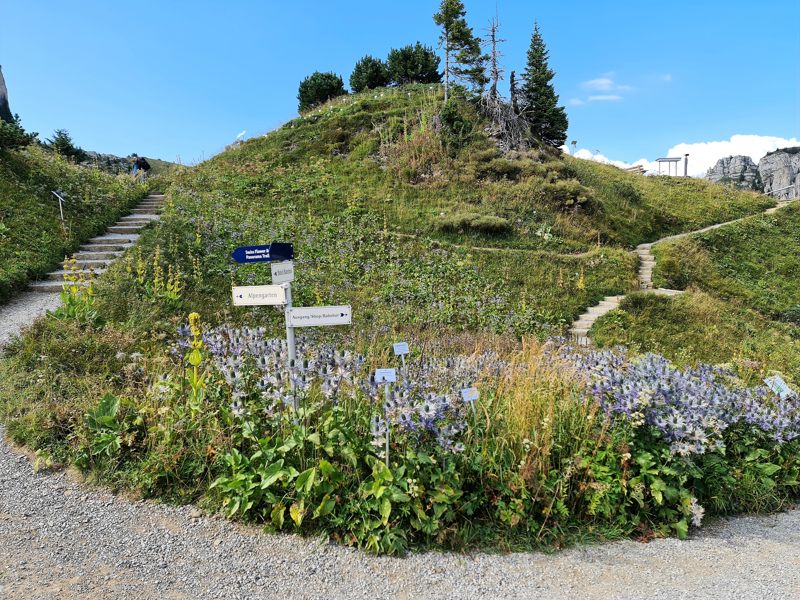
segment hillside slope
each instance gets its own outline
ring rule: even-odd
[[[146,192],[144,186],[135,185],[129,177],[113,177],[98,170],[75,166],[34,145],[24,150],[0,152],[0,302],[6,301],[13,292],[26,284],[32,278],[50,271],[84,240],[101,232],[129,208]],[[64,207],[64,224],[60,221],[59,203],[52,190],[60,191],[67,201]]]

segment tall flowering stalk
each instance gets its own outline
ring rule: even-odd
[[[198,412],[205,397],[206,381],[206,372],[199,369],[203,361],[203,355],[204,343],[202,337],[202,331],[200,325],[200,315],[194,312],[189,315],[189,333],[191,337],[189,344],[189,351],[186,356],[186,360],[191,368],[187,379],[191,389],[191,393],[189,399],[188,404],[193,413]]]

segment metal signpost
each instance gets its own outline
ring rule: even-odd
[[[265,262],[271,262],[272,285],[248,286],[233,286],[232,293],[234,306],[284,306],[287,344],[287,360],[292,388],[294,388],[294,379],[290,376],[297,359],[294,327],[350,325],[352,318],[352,310],[350,305],[334,306],[304,307],[293,308],[291,284],[294,279],[294,252],[292,243],[273,242],[267,245],[237,247],[231,255],[236,262],[245,264]],[[297,400],[295,396],[294,408],[297,413]]]

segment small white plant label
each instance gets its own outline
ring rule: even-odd
[[[393,348],[395,356],[400,356],[409,354],[409,346],[407,342],[399,342],[393,344]]]
[[[785,400],[795,395],[795,393],[781,377],[777,375],[765,378],[764,382],[775,394],[779,396],[781,400]]]
[[[284,261],[282,262],[273,262],[271,265],[272,279],[272,283],[276,285],[284,283],[290,283],[294,281],[294,265],[293,261]]]
[[[396,370],[393,368],[387,368],[383,369],[376,369],[375,374],[375,382],[379,384],[384,383],[392,383],[396,382]]]
[[[472,403],[476,400],[478,400],[480,396],[479,392],[476,388],[473,387],[469,388],[461,389],[461,393],[463,401]]]

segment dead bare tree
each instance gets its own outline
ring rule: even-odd
[[[499,17],[495,16],[490,21],[484,41],[489,50],[489,74],[491,82],[490,88],[480,99],[480,110],[491,122],[486,132],[496,140],[499,148],[504,152],[525,147],[526,143],[527,126],[525,121],[519,115],[515,106],[500,95],[498,91],[498,82],[503,79],[503,70],[500,64],[502,53],[498,48],[498,44],[507,41],[498,37],[500,25]],[[512,71],[512,81],[514,75]]]
[[[499,17],[495,16],[489,21],[489,25],[487,29],[487,34],[484,38],[484,43],[489,46],[489,72],[491,83],[489,94],[494,97],[498,96],[497,86],[499,81],[503,78],[503,71],[500,65],[500,59],[502,55],[497,46],[501,43],[508,41],[497,37],[500,26]]]

